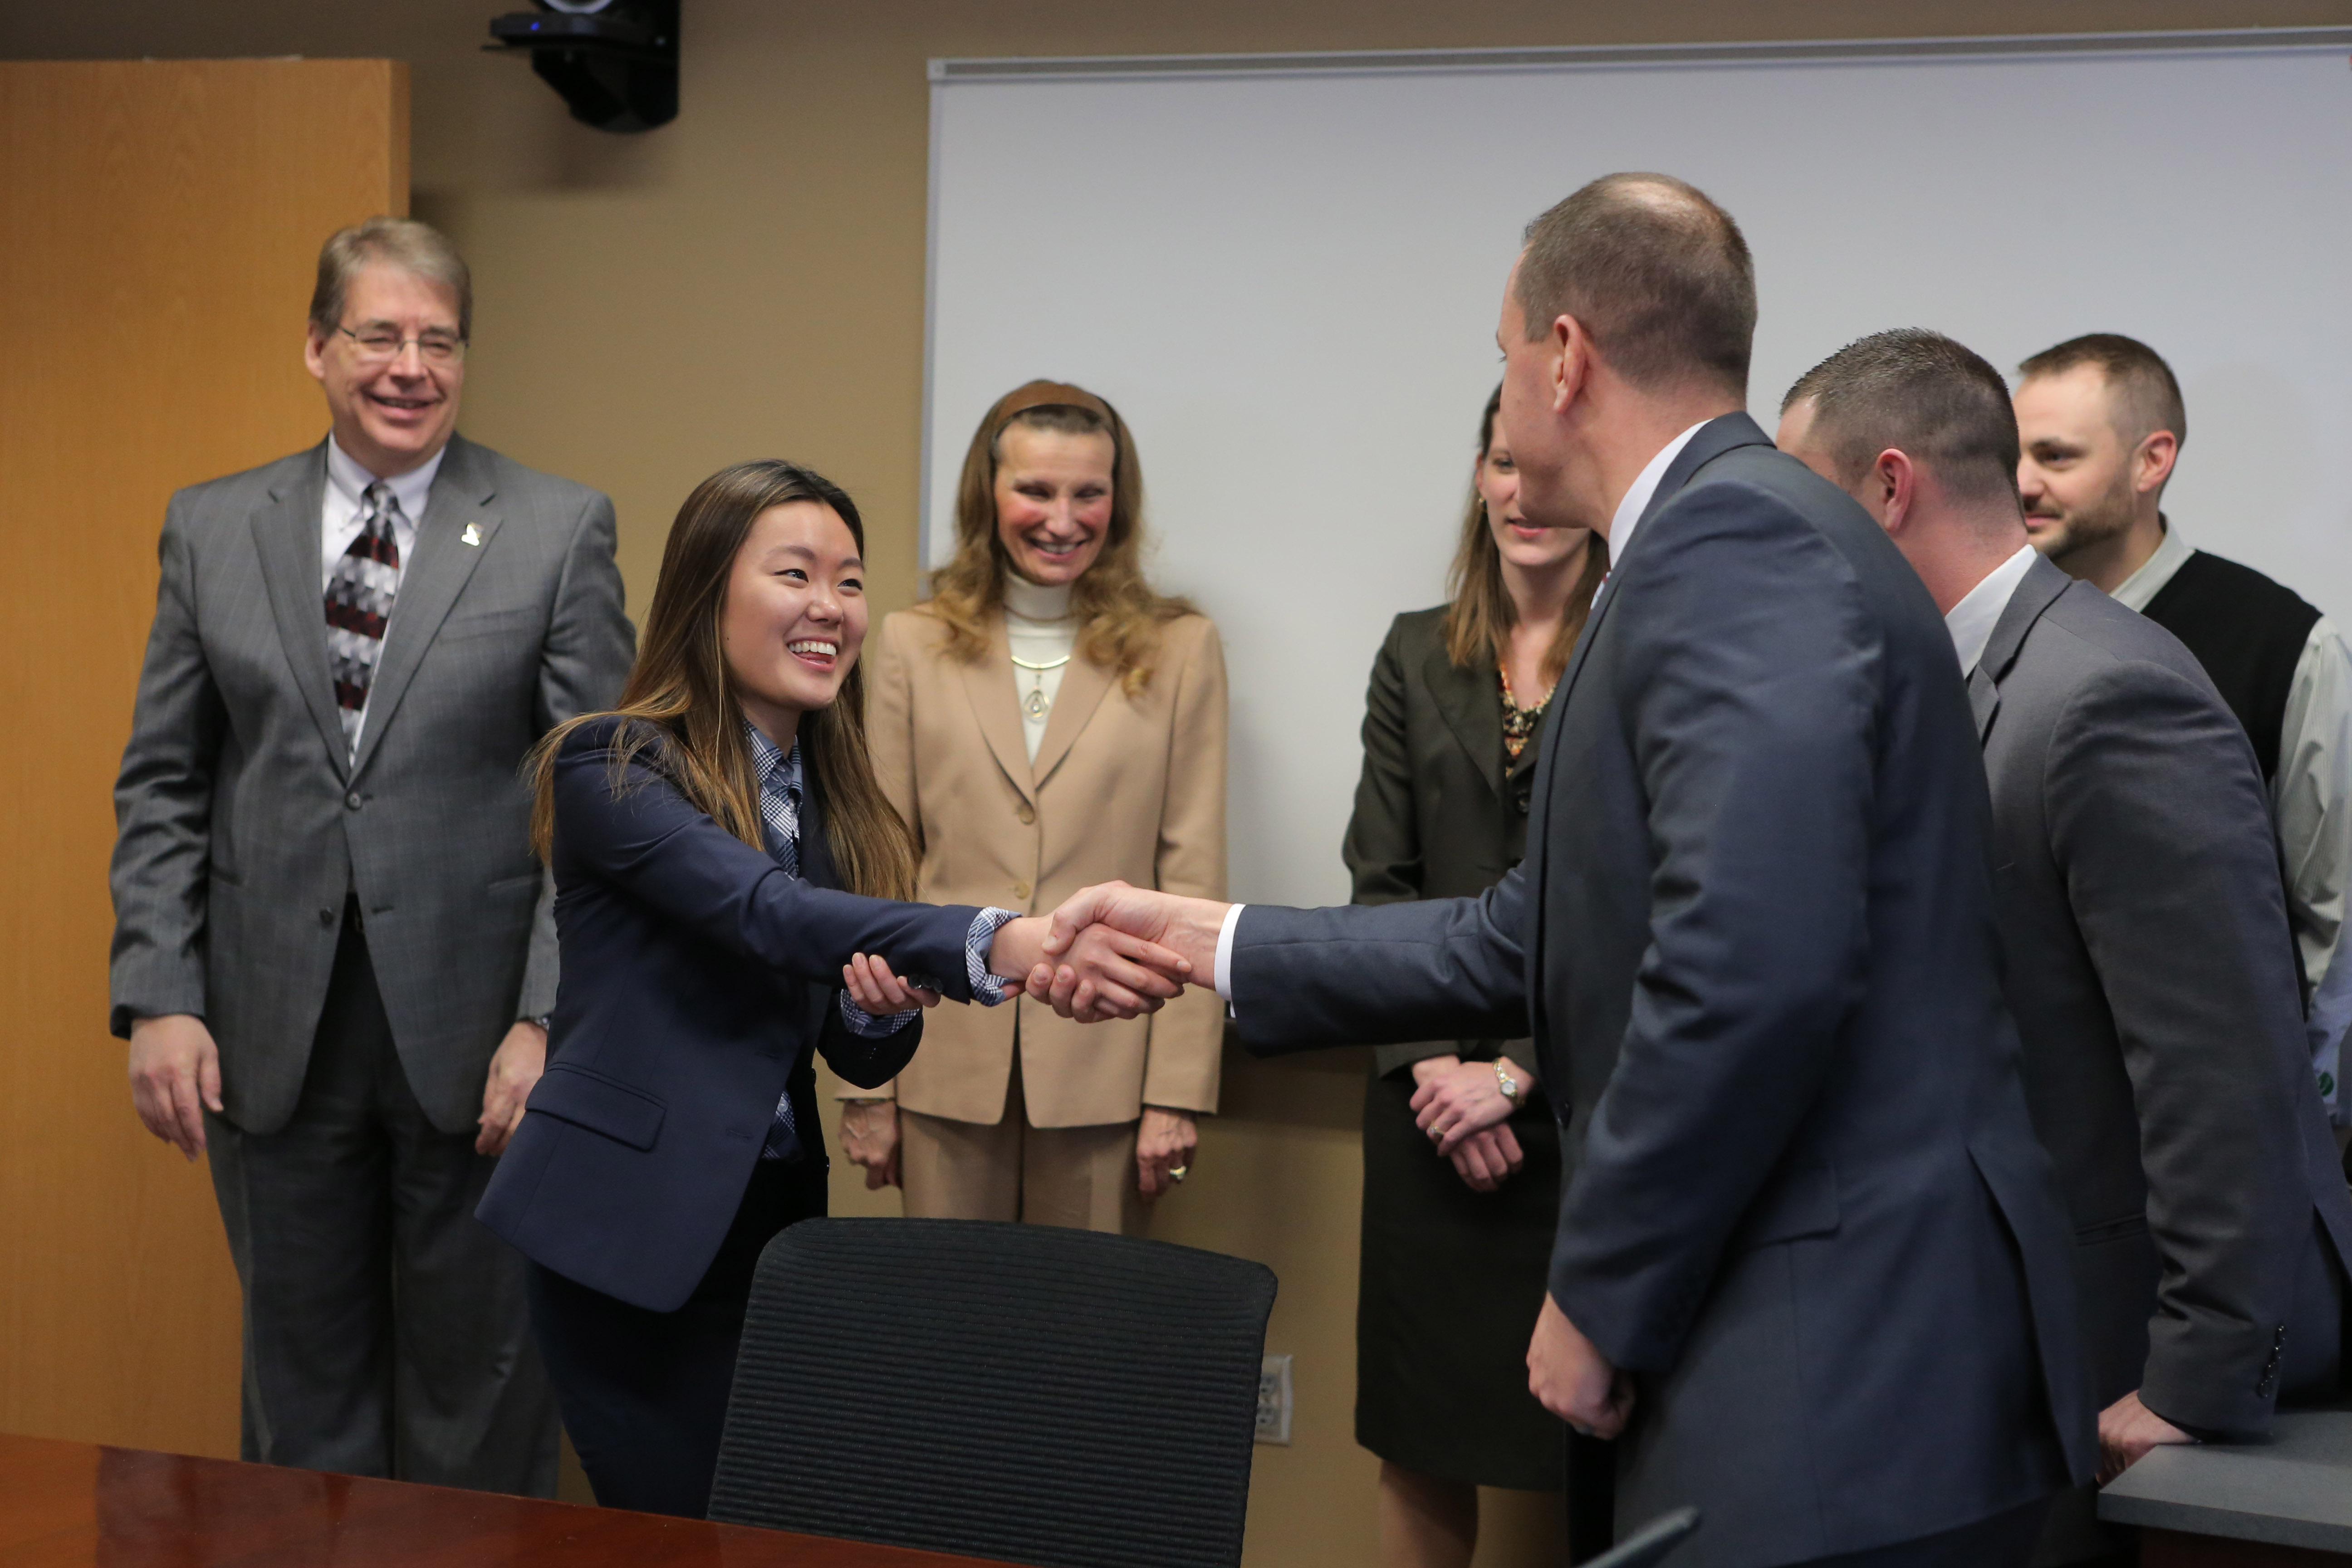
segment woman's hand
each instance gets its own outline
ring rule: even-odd
[[[894,975],[883,957],[858,953],[843,968],[844,984],[853,1004],[871,1016],[885,1017],[918,1007],[926,1008],[937,1006],[941,999],[938,992],[909,985]]]
[[[1469,1136],[1455,1145],[1448,1158],[1462,1179],[1476,1192],[1494,1192],[1523,1164],[1524,1154],[1511,1128],[1507,1122]]]
[[[899,1131],[895,1100],[848,1101],[843,1105],[840,1131],[844,1157],[864,1169],[867,1191],[899,1183]]]
[[[1454,1061],[1452,1066],[1426,1073],[1420,1071],[1430,1063],[1414,1064],[1420,1084],[1411,1102],[1419,1127],[1433,1141],[1440,1153],[1451,1156],[1461,1142],[1506,1121],[1517,1106],[1503,1096],[1496,1078],[1496,1066],[1524,1086],[1533,1079],[1507,1058],[1496,1063]]]
[[[1139,1122],[1137,1152],[1139,1194],[1147,1200],[1155,1199],[1183,1180],[1199,1139],[1193,1112],[1145,1106]]]

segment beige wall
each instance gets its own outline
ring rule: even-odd
[[[2339,24],[2352,22],[2352,0],[1696,0],[1678,5],[1563,4],[1561,0],[1202,0],[1183,5],[1030,0],[860,0],[856,5],[687,0],[681,118],[649,136],[617,138],[572,125],[523,63],[480,53],[488,16],[523,0],[241,0],[235,7],[157,0],[81,0],[72,6],[12,5],[0,20],[0,58],[264,55],[391,56],[413,65],[415,211],[453,231],[478,269],[479,332],[470,367],[467,430],[524,461],[598,485],[617,499],[632,602],[646,601],[668,515],[694,480],[725,461],[775,453],[811,462],[858,495],[873,530],[878,609],[912,598],[921,362],[927,133],[927,57],[1475,46]],[[1297,1356],[1297,1444],[1261,1451],[1250,1552],[1254,1563],[1358,1563],[1371,1556],[1370,1464],[1350,1440],[1359,1061],[1333,1059],[1232,1068],[1225,1114],[1208,1131],[1196,1178],[1166,1208],[1160,1235],[1265,1258],[1283,1276],[1269,1348]],[[1087,193],[1053,190],[1054,223],[1082,236]],[[289,366],[299,334],[301,300],[289,296],[283,320]],[[2062,205],[2073,174],[2039,185],[2042,201]],[[843,1210],[871,1213],[870,1199],[843,1186]],[[1053,149],[1038,149],[1040,184],[1051,191]],[[1528,191],[1530,212],[1562,192]]]

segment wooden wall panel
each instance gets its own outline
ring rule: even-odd
[[[337,226],[407,205],[407,68],[391,60],[0,63],[0,708],[11,738],[0,756],[0,1430],[234,1457],[236,1443],[237,1295],[206,1173],[148,1135],[131,1111],[122,1045],[106,1033],[111,798],[156,583],[155,547],[165,500],[175,488],[257,464],[318,439],[323,403],[300,362],[302,326],[319,242]]]

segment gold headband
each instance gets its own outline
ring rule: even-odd
[[[1041,407],[1067,406],[1087,410],[1104,419],[1115,431],[1119,422],[1115,412],[1105,400],[1075,385],[1040,379],[1024,384],[1003,397],[996,405],[993,434],[999,435],[1020,414]]]

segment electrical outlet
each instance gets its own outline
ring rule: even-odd
[[[1287,1446],[1291,1443],[1292,1394],[1292,1355],[1265,1355],[1262,1362],[1255,1434],[1255,1442]]]

